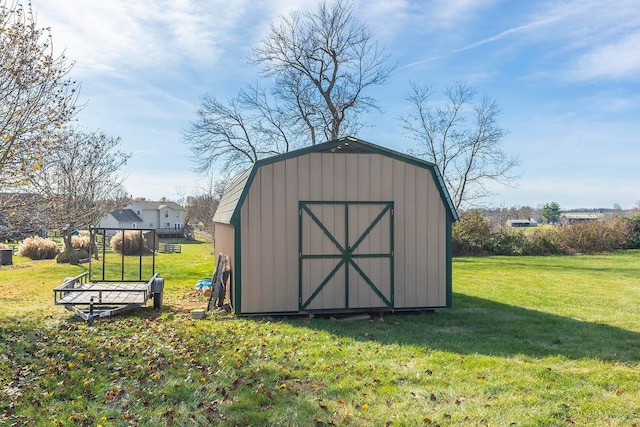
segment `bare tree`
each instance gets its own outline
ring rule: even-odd
[[[199,188],[196,194],[187,198],[186,207],[187,212],[186,214],[192,223],[202,223],[206,230],[213,233],[213,218],[222,196],[225,181],[215,178],[210,174],[208,180],[205,186]]]
[[[312,136],[320,130],[324,138],[331,140],[344,135],[343,128],[348,127],[359,128],[358,114],[376,106],[375,100],[362,92],[368,87],[386,83],[393,67],[386,65],[390,56],[374,42],[368,28],[353,16],[353,6],[348,1],[338,0],[332,4],[322,1],[315,10],[305,12],[295,11],[281,18],[278,24],[272,24],[270,32],[260,46],[254,49],[254,61],[265,75],[275,77],[277,90],[283,97],[297,95],[300,117],[305,120]],[[316,140],[312,138],[311,143],[315,144]]]
[[[444,90],[445,101],[443,105],[431,106],[432,88],[412,85],[406,99],[411,103],[412,112],[400,118],[409,137],[417,141],[416,146],[411,153],[432,162],[438,166],[456,208],[463,206],[472,206],[491,193],[485,185],[489,182],[496,182],[510,186],[514,170],[519,164],[518,158],[509,156],[502,150],[502,140],[507,132],[499,126],[497,119],[500,112],[496,102],[486,96],[476,102],[476,91],[464,83],[459,82]]]
[[[59,135],[61,127],[71,120],[76,112],[75,106],[79,85],[67,78],[72,66],[63,55],[54,56],[52,38],[49,29],[38,28],[29,2],[26,6],[11,0],[0,0],[0,189],[17,192],[27,183],[25,176],[42,167],[43,157]]]
[[[47,220],[49,227],[60,229],[66,250],[69,254],[71,262],[77,262],[71,247],[71,238],[74,230],[87,228],[91,225],[95,225],[102,217],[113,210],[127,205],[128,199],[122,185],[124,178],[120,170],[128,160],[131,155],[118,150],[120,139],[108,136],[101,131],[87,132],[75,130],[65,130],[49,154],[43,167],[33,173],[30,180],[36,192],[42,196],[47,203]]]
[[[206,94],[197,115],[197,119],[185,133],[185,140],[191,147],[197,170],[203,172],[219,161],[225,169],[253,163],[258,159],[300,147],[357,133],[362,126],[360,114],[378,106],[374,99],[365,93],[370,87],[386,83],[394,67],[387,64],[391,56],[375,42],[368,28],[353,15],[353,6],[345,0],[337,0],[331,4],[323,0],[315,9],[307,11],[294,11],[272,24],[268,35],[253,51],[252,62],[272,85],[268,90],[257,85],[247,88],[225,105],[214,97]]]
[[[228,101],[226,105],[207,93],[203,96],[201,105],[196,112],[197,118],[190,128],[183,133],[183,138],[190,146],[196,171],[203,173],[208,171],[218,161],[223,171],[233,173],[246,168],[262,158],[289,151],[290,146],[288,130],[290,126],[282,109],[275,105],[269,104],[266,93],[259,86],[243,89],[238,96]]]

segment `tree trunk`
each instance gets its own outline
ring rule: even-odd
[[[95,230],[91,230],[90,233],[90,244],[91,252],[96,260],[99,260],[99,255],[98,248],[96,242],[96,234]]]
[[[71,242],[72,234],[68,231],[61,235],[64,243],[65,249],[69,256],[69,263],[72,265],[79,265],[79,256],[73,248]]]

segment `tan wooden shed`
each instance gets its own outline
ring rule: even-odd
[[[261,160],[227,186],[214,218],[216,252],[228,255],[232,271],[230,287],[234,309],[237,315],[288,314],[319,312],[390,311],[445,308],[452,306],[451,227],[458,217],[436,165],[357,139],[348,137]]]

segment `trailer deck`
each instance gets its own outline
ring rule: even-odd
[[[127,283],[119,282],[86,282],[87,272],[72,278],[66,278],[62,284],[54,289],[54,303],[74,312],[90,324],[97,318],[110,316],[137,308],[146,304],[149,299],[154,298],[154,308],[161,309],[164,283],[163,279],[158,277],[157,273],[146,283],[131,282]]]

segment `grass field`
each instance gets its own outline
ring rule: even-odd
[[[599,256],[454,258],[454,308],[435,314],[389,315],[369,321],[343,322],[319,318],[220,319],[190,320],[190,308],[204,308],[206,300],[192,289],[198,279],[210,276],[214,258],[209,244],[184,244],[181,254],[158,255],[156,268],[166,280],[165,308],[158,313],[149,306],[127,315],[98,320],[91,327],[53,303],[52,289],[65,277],[77,275],[86,268],[15,258],[16,266],[0,268],[0,425],[148,426],[165,425],[420,426],[424,425],[559,426],[640,426],[640,251],[631,251]]]

